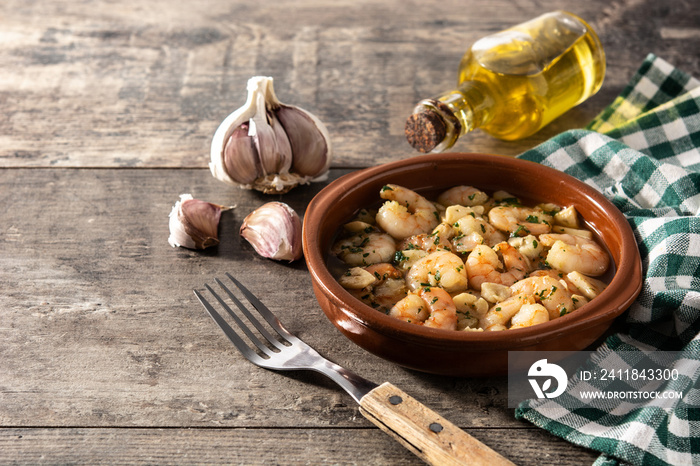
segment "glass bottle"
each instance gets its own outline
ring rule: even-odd
[[[600,89],[605,75],[605,55],[597,35],[585,21],[570,12],[554,11],[508,29],[480,39],[466,52],[460,63],[457,88],[432,99],[425,99],[418,103],[412,115],[407,119],[405,130],[409,143],[420,152],[440,152],[452,147],[459,137],[477,127],[493,136],[505,140],[517,140],[531,135],[568,110],[584,101]]]

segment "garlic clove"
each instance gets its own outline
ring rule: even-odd
[[[272,77],[255,76],[249,80],[247,86],[248,96],[244,105],[224,119],[216,131],[212,140],[210,168],[213,176],[222,181],[250,189],[256,189],[266,193],[283,193],[300,184],[324,179],[330,167],[332,149],[327,129],[319,119],[311,113],[297,107],[282,104],[275,95]],[[250,142],[243,137],[246,129]]]
[[[261,116],[257,115],[250,122],[250,126],[249,135],[253,138],[262,170],[261,175],[288,173],[292,162],[292,152],[289,140],[281,124],[273,112],[264,110]]]
[[[249,124],[245,123],[233,130],[224,147],[223,163],[227,174],[238,183],[245,184],[250,184],[258,177],[257,173],[261,171],[261,166],[254,140],[249,134]]]
[[[169,225],[170,235],[167,242],[173,247],[183,247],[191,249],[203,249],[219,244],[218,235],[218,228],[221,212],[230,208],[195,199],[189,194],[183,194],[173,207],[169,216]]]
[[[330,138],[324,125],[313,115],[300,108],[286,105],[281,105],[277,113],[278,118],[284,128],[289,139],[293,156],[292,170],[299,175],[316,178],[328,172],[330,165]]]
[[[226,144],[228,144],[233,132],[245,123],[249,128],[249,120],[255,115],[257,107],[255,101],[257,96],[261,91],[260,84],[252,78],[248,82],[247,91],[248,91],[246,103],[241,107],[227,116],[221,123],[214,134],[211,145],[210,161],[209,165],[211,173],[215,178],[230,184],[238,184],[248,187],[252,184],[236,180],[227,169],[225,165],[233,163],[229,160],[227,163],[224,156]],[[254,174],[257,178],[258,170]],[[254,156],[257,158],[257,151]]]
[[[240,229],[240,235],[250,243],[259,255],[271,259],[293,261],[302,258],[302,243],[301,239],[302,229],[302,221],[296,212],[286,204],[279,202],[268,202],[246,216]]]

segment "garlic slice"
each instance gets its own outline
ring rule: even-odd
[[[169,225],[170,235],[167,242],[173,247],[183,247],[191,249],[203,249],[219,244],[218,235],[218,228],[220,217],[222,212],[231,208],[195,199],[189,194],[183,194],[173,207],[169,216]]]
[[[211,159],[209,166],[213,176],[222,181],[249,189],[254,189],[267,193],[285,193],[297,185],[325,179],[329,170],[332,153],[330,137],[324,124],[314,115],[298,107],[282,104],[275,95],[272,77],[257,76],[249,79],[247,86],[247,99],[245,104],[224,119],[214,134],[211,145]]]
[[[289,206],[281,202],[268,202],[246,216],[240,229],[240,235],[250,243],[259,255],[271,259],[293,261],[302,258],[302,221],[296,212]]]

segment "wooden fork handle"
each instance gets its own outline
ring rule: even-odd
[[[360,400],[361,414],[427,463],[437,465],[483,465],[493,466],[514,464],[396,387],[387,382],[374,389]]]

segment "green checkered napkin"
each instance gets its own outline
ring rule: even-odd
[[[575,375],[569,382],[567,392],[558,398],[524,401],[516,411],[516,418],[525,419],[575,444],[602,452],[595,464],[700,465],[700,82],[650,54],[624,92],[585,129],[568,131],[519,156],[563,171],[598,189],[624,213],[634,231],[642,259],[645,278],[641,294],[625,315],[624,330],[610,337],[586,364],[594,369],[602,367],[633,368],[662,354],[671,355],[671,360],[653,362],[677,370],[680,375],[676,381],[657,382],[657,390],[683,392],[682,399],[657,399],[634,404],[624,400],[599,399],[576,404],[568,396],[580,389],[610,389],[609,382],[579,380]]]

